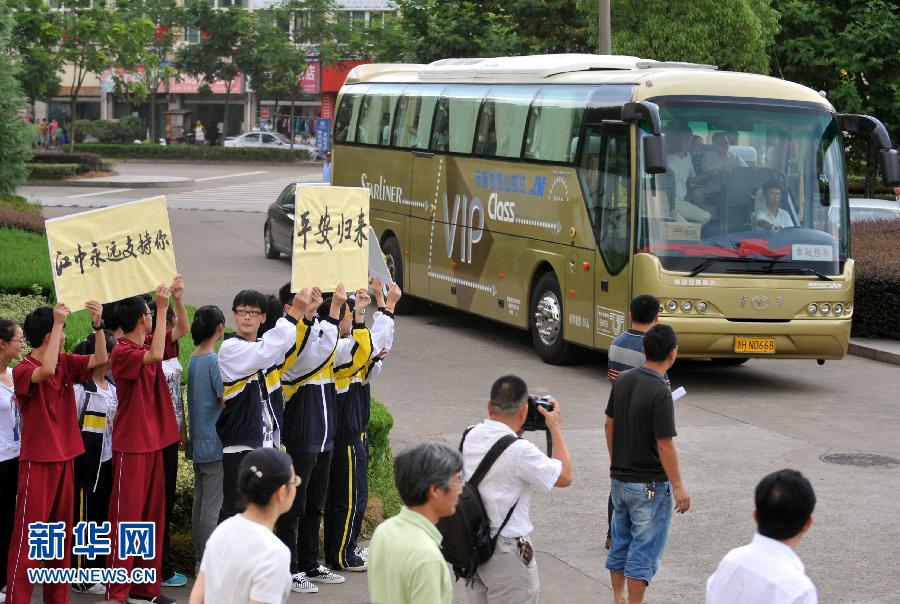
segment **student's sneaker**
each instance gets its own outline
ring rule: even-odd
[[[6,601],[6,589],[4,586],[0,592],[0,604],[4,604]]]
[[[299,593],[317,593],[320,589],[306,578],[305,573],[300,572],[292,575],[292,580],[291,591]]]
[[[317,569],[303,573],[308,581],[319,583],[336,584],[342,583],[346,580],[344,576],[334,573],[325,566],[319,565]]]
[[[105,595],[106,591],[106,586],[100,583],[95,583],[95,584],[85,587],[74,585],[72,590],[78,593],[85,593],[95,595]]]
[[[162,582],[162,586],[167,587],[182,587],[187,585],[188,581],[185,575],[175,571],[171,577],[167,579]]]
[[[343,566],[335,562],[328,563],[331,567],[340,571],[357,572],[363,572],[367,571],[367,560],[358,556],[354,556],[354,558],[347,560],[347,564]]]
[[[163,595],[154,597],[148,596],[144,596],[130,595],[126,600],[126,604],[177,604],[176,600]]]
[[[361,558],[362,558],[367,560],[368,556],[368,548],[359,546],[356,546],[354,553]]]

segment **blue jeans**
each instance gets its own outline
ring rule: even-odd
[[[644,482],[638,483],[624,482],[613,479],[611,492],[614,509],[611,528],[612,544],[607,557],[606,568],[611,571],[623,573],[626,577],[643,580],[648,584],[657,571],[662,553],[666,545],[674,504],[670,482],[655,482],[655,495],[652,500],[648,499],[646,491],[648,483]]]

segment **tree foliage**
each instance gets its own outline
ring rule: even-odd
[[[7,5],[13,10],[13,22],[10,49],[17,57],[18,67],[17,78],[25,95],[32,100],[46,100],[58,94],[61,81],[59,73],[61,68],[61,56],[53,50],[60,37],[60,32],[57,15],[43,0],[10,0]]]
[[[14,61],[10,52],[12,19],[5,0],[0,0],[0,89],[2,93],[0,97],[0,195],[12,194],[25,179],[27,175],[25,163],[30,155],[29,124],[24,121],[20,113],[25,106],[24,97],[15,76],[18,66]]]

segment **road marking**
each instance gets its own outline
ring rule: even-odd
[[[241,173],[207,177],[194,179],[194,182],[202,182],[220,179],[254,175],[263,174],[267,173],[267,171],[254,171],[252,172]]]
[[[185,203],[207,201],[225,203],[258,204],[267,205],[275,201],[287,185],[296,182],[307,182],[307,179],[292,177],[278,178],[256,182],[226,185],[176,193],[168,194],[167,198],[170,203]],[[308,179],[310,183],[315,179]]]
[[[67,198],[78,198],[91,197],[123,192],[130,191],[133,189],[127,188],[122,189],[114,189],[98,192],[85,193],[67,196]]]

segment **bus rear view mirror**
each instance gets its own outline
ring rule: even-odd
[[[886,186],[893,187],[900,185],[900,156],[896,149],[882,149],[880,152],[880,158],[883,181]]]
[[[661,174],[667,172],[667,160],[665,134],[652,134],[643,136],[644,171],[649,174]]]
[[[870,136],[878,146],[883,180],[885,185],[889,187],[900,185],[900,159],[896,150],[892,146],[888,131],[878,119],[869,115],[839,114],[840,128],[845,132]]]

